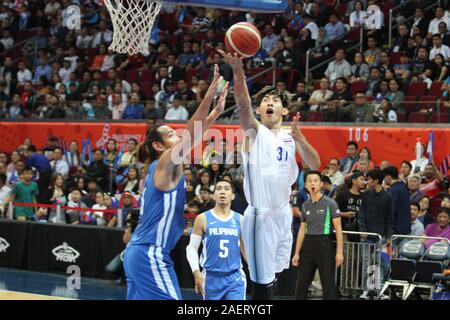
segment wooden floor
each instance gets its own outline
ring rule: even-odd
[[[35,294],[21,292],[11,291],[6,291],[0,290],[0,300],[71,300],[71,299],[59,297]]]

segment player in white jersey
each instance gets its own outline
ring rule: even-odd
[[[306,139],[298,127],[298,114],[294,119],[290,133],[281,128],[283,116],[288,114],[288,96],[272,87],[264,87],[255,97],[256,112],[261,118],[261,124],[257,121],[254,115],[252,105],[247,86],[241,58],[219,51],[232,68],[234,77],[234,94],[236,102],[240,109],[240,120],[241,126],[245,131],[245,139],[242,152],[245,166],[244,191],[249,205],[244,214],[244,220],[242,228],[244,244],[246,250],[251,279],[253,283],[253,299],[270,299],[272,295],[276,274],[289,267],[292,244],[293,240],[291,230],[292,212],[289,204],[290,200],[291,188],[298,175],[298,168],[295,157],[297,151],[301,157],[313,169],[318,169],[320,165],[320,160],[317,152]]]

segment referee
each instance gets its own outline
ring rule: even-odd
[[[318,268],[323,290],[323,299],[332,300],[337,298],[335,280],[335,268],[339,267],[343,262],[343,243],[340,213],[336,202],[323,194],[321,190],[323,186],[320,171],[310,171],[305,174],[305,186],[311,197],[303,203],[301,210],[301,219],[302,223],[297,238],[295,251],[292,261],[293,266],[299,266],[296,295],[296,299],[301,300],[306,300],[309,287]],[[333,239],[333,226],[336,231],[337,249],[335,246]]]

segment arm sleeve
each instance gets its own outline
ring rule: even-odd
[[[186,251],[187,259],[192,271],[193,272],[200,269],[199,262],[198,250],[203,237],[195,234],[191,234],[190,239],[190,241],[187,247],[186,246]]]

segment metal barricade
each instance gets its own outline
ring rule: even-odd
[[[343,231],[344,238],[343,245],[344,262],[342,266],[336,269],[335,278],[337,287],[342,290],[367,290],[379,292],[381,290],[382,272],[382,266],[381,253],[383,249],[383,239],[381,235],[374,233],[347,231]],[[367,240],[356,242],[348,241],[348,235],[367,237]]]

